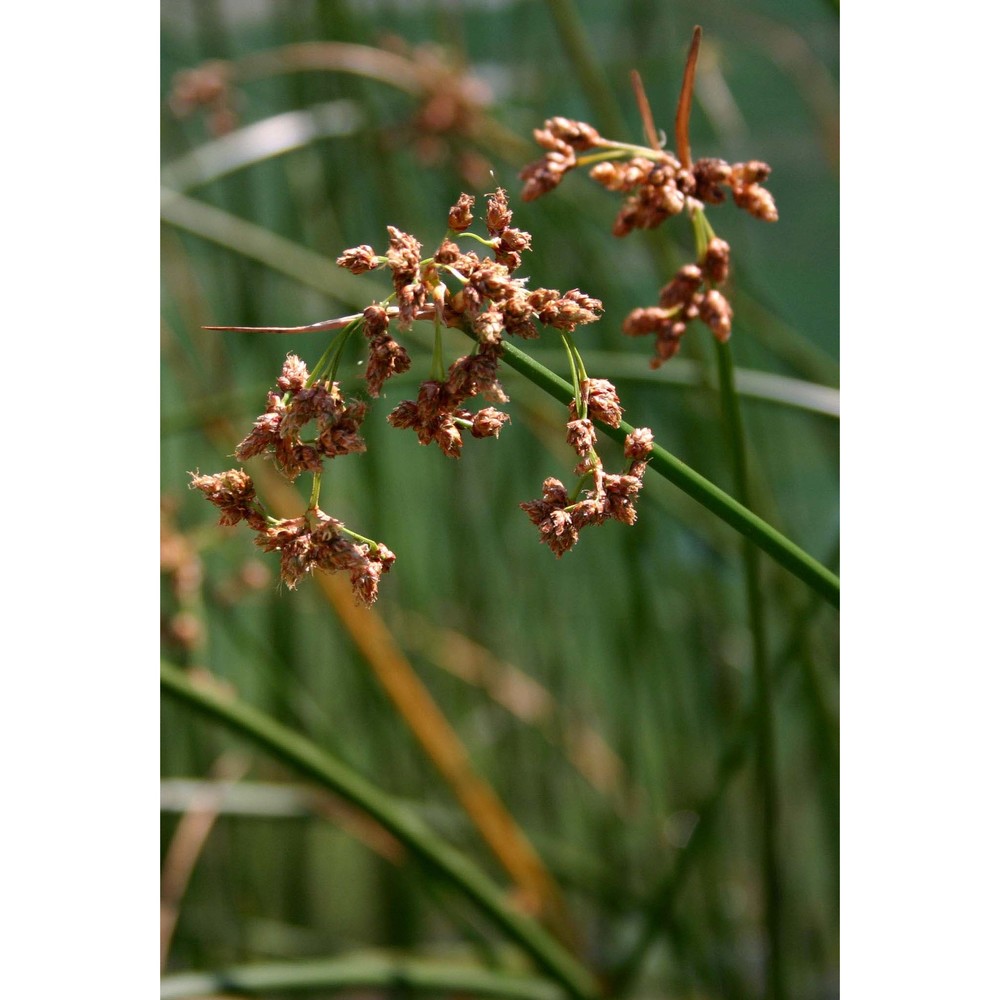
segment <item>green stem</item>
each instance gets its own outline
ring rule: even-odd
[[[442,339],[441,324],[439,315],[435,311],[434,322],[434,343],[431,368],[431,378],[441,382],[445,382],[445,371],[443,361],[443,346]]]
[[[594,1000],[598,993],[589,972],[534,921],[510,908],[503,893],[481,870],[427,826],[422,819],[317,745],[229,694],[194,684],[181,670],[161,662],[161,686],[163,691],[262,747],[285,764],[337,794],[375,819],[422,861],[455,886],[572,995],[579,1000]]]
[[[819,594],[834,607],[839,607],[840,578],[757,515],[660,446],[654,443],[648,466],[678,487],[751,541]],[[573,387],[508,341],[505,345],[503,361],[556,399],[564,402],[573,397]],[[603,432],[613,440],[623,443],[626,436],[635,428],[623,421],[617,429],[600,424]],[[473,339],[477,339],[470,331],[464,331]]]
[[[307,387],[320,380],[335,380],[341,356],[349,339],[363,324],[363,318],[358,318],[349,323],[333,338],[319,359],[306,383]]]
[[[706,844],[711,827],[717,820],[732,780],[740,771],[755,740],[754,715],[752,710],[743,718],[717,764],[708,796],[691,807],[698,820],[692,835],[674,865],[651,894],[645,910],[643,927],[631,949],[609,974],[610,995],[627,995],[641,971],[646,957],[653,943],[662,935],[675,930],[675,909],[676,901]],[[819,595],[813,592],[802,607],[794,608],[788,619],[791,624],[782,649],[776,658],[775,680],[778,687],[785,682],[807,642],[807,632],[819,605]],[[816,729],[826,732],[822,722]]]
[[[774,725],[774,709],[767,655],[765,616],[758,549],[746,539],[742,547],[749,622],[752,638],[752,660],[755,692],[754,721],[758,754],[758,781],[763,878],[765,889],[765,918],[769,942],[767,995],[774,1000],[785,1000],[786,990],[782,936],[783,914],[780,870],[777,844],[778,822],[778,783]],[[716,345],[723,424],[729,441],[738,498],[748,504],[750,491],[744,426],[735,387],[734,366],[730,344],[716,341]]]
[[[313,480],[309,503],[309,509],[314,510],[319,508],[320,495],[322,478],[322,473],[317,471],[313,473]]]
[[[581,420],[587,416],[583,406],[580,382],[580,375],[576,357],[570,341],[570,335],[565,331],[560,331],[562,340],[569,362],[572,380],[573,398],[575,406],[576,417]]]
[[[341,534],[348,536],[360,544],[366,545],[370,549],[374,551],[378,549],[378,542],[351,530],[345,526],[341,526],[339,530]]]
[[[295,992],[371,991],[389,996],[411,991],[437,994],[503,998],[510,1000],[561,1000],[563,992],[550,981],[525,975],[440,961],[368,953],[326,959],[246,965],[205,973],[181,973],[165,977],[161,982],[160,1000],[174,1000],[220,994],[256,995]]]
[[[495,250],[499,242],[499,239],[487,239],[471,231],[456,234],[457,238],[473,239],[491,250]]]

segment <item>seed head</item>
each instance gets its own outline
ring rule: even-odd
[[[472,211],[475,201],[474,197],[462,192],[457,202],[449,211],[448,222],[449,229],[458,232],[466,231],[473,223],[473,215]]]
[[[282,371],[276,382],[277,386],[284,392],[296,392],[303,389],[309,376],[307,366],[299,357],[290,353],[283,364]]]
[[[190,472],[192,478],[190,487],[201,491],[209,501],[220,510],[221,515],[219,523],[223,525],[234,525],[245,519],[253,525],[263,521],[254,504],[256,495],[254,485],[249,475],[243,469],[233,469],[222,473],[205,476]]]
[[[709,280],[720,284],[726,281],[729,273],[730,247],[727,242],[717,237],[713,237],[708,244],[702,265],[705,274]]]
[[[586,402],[589,417],[593,420],[598,420],[614,428],[620,425],[622,417],[622,407],[615,387],[610,381],[603,379],[586,379],[581,382],[581,392]]]
[[[596,446],[596,432],[593,423],[589,418],[570,420],[567,424],[567,442],[577,454],[584,458],[588,457]]]
[[[510,419],[508,414],[491,407],[487,407],[476,413],[472,419],[472,427],[471,432],[474,438],[498,437],[503,426]]]
[[[635,461],[644,461],[652,451],[653,443],[653,434],[649,428],[637,428],[627,435],[624,446],[625,456],[629,459]]]
[[[382,262],[377,259],[372,247],[368,245],[362,245],[344,251],[337,260],[338,265],[347,269],[356,275],[378,268]]]
[[[509,227],[512,217],[512,212],[509,207],[506,191],[498,187],[494,193],[488,197],[486,223],[490,236],[498,236]]]
[[[712,289],[706,293],[701,303],[699,311],[700,318],[708,325],[714,335],[719,342],[724,343],[729,339],[731,332],[731,323],[733,312],[728,300],[718,290]]]

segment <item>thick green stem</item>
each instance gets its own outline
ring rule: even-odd
[[[743,535],[822,596],[831,605],[839,607],[840,582],[837,576],[750,510],[660,446],[654,443],[648,466],[671,482]],[[566,402],[573,398],[573,387],[509,342],[506,342],[502,360],[559,401]],[[617,429],[600,424],[602,432],[620,443],[635,428],[623,421]],[[466,331],[474,340],[474,335]]]
[[[576,999],[593,1000],[598,991],[588,971],[534,921],[510,908],[501,890],[463,855],[440,838],[420,818],[344,764],[302,736],[228,694],[194,685],[182,671],[168,664],[161,664],[161,686],[163,691],[259,745],[292,768],[349,801],[376,820],[420,859],[463,893]]]
[[[784,1000],[786,995],[782,925],[783,919],[781,880],[777,843],[778,825],[778,784],[774,726],[774,709],[767,653],[765,616],[758,549],[746,539],[742,548],[749,620],[752,639],[752,661],[755,692],[753,717],[756,736],[763,880],[765,888],[765,917],[769,942],[767,995],[773,1000]],[[734,369],[731,347],[728,342],[716,344],[723,424],[729,441],[737,495],[742,502],[749,503],[750,492],[744,427],[735,388]]]

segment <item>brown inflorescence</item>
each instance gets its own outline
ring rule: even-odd
[[[726,187],[731,189],[734,203],[764,221],[776,221],[778,216],[773,197],[761,185],[770,173],[770,167],[759,160],[731,165],[719,158],[703,158],[686,167],[675,154],[667,150],[649,149],[645,155],[635,155],[628,159],[610,159],[594,164],[589,176],[610,191],[626,195],[625,201],[614,223],[613,234],[625,236],[634,229],[651,229],[683,210],[688,199],[716,205],[724,200]],[[521,194],[522,200],[531,201],[554,189],[566,173],[577,166],[577,153],[596,148],[618,151],[623,145],[605,140],[590,124],[563,118],[547,119],[544,128],[534,130],[535,140],[546,152],[543,158],[524,167],[518,176],[524,183]]]
[[[552,190],[559,184],[566,173],[577,165],[577,153],[593,148],[603,141],[596,129],[586,123],[560,117],[546,120],[544,128],[534,130],[535,141],[547,151],[543,158],[523,168],[518,177],[525,182],[521,195],[523,200],[531,201]]]
[[[301,359],[294,355],[288,355],[276,384],[284,393],[270,392],[265,412],[256,419],[253,429],[237,446],[234,456],[241,461],[266,453],[271,454],[278,469],[288,478],[293,480],[304,471],[321,472],[323,459],[365,451],[365,443],[358,432],[366,411],[365,404],[355,400],[344,402],[338,383],[326,381],[307,385],[308,371]],[[315,422],[315,436],[309,440],[302,439],[302,431],[310,422]]]
[[[254,485],[249,475],[243,469],[233,469],[221,473],[210,475],[203,475],[192,473],[191,487],[200,490],[211,503],[221,511],[220,524],[230,526],[245,520],[257,531],[265,524],[265,519],[256,502],[256,495]]]
[[[488,198],[485,219],[492,257],[464,250],[458,240],[472,224],[475,198],[464,193],[448,213],[449,234],[427,259],[417,238],[389,225],[387,247],[381,255],[366,243],[342,252],[336,263],[356,275],[383,268],[391,271],[393,292],[384,302],[373,302],[360,315],[322,325],[344,329],[345,342],[352,329],[361,329],[369,347],[364,378],[370,395],[377,398],[388,380],[411,369],[411,356],[391,333],[392,323],[405,332],[418,318],[472,332],[478,343],[474,352],[452,361],[445,376],[423,380],[415,399],[400,401],[387,416],[391,426],[414,430],[421,445],[436,444],[447,457],[460,458],[466,431],[474,438],[497,437],[510,416],[490,405],[474,410],[465,405],[473,396],[494,404],[509,402],[498,376],[505,335],[534,339],[545,326],[567,333],[599,319],[603,303],[579,290],[527,289],[527,279],[513,277],[523,253],[531,249],[531,233],[515,228],[506,192],[499,188]],[[366,412],[365,403],[345,399],[335,378],[337,352],[333,361],[313,375],[299,356],[288,354],[265,409],[234,453],[241,462],[266,453],[289,480],[308,470],[316,475],[311,506],[300,518],[270,519],[257,502],[251,478],[241,469],[212,476],[193,475],[192,484],[220,509],[225,525],[246,521],[257,534],[256,545],[279,554],[282,580],[292,589],[313,570],[349,572],[358,601],[370,605],[377,596],[379,579],[396,557],[383,545],[354,534],[318,508],[319,478],[325,459],[366,450],[359,431]],[[622,412],[613,386],[604,380],[581,381],[587,416],[570,421],[571,442],[581,460],[580,468],[595,478],[595,488],[569,510],[551,512],[553,547],[566,549],[576,540],[578,527],[612,517],[628,521],[631,500],[639,489],[605,476],[595,449],[594,419],[618,427]],[[584,126],[561,119],[550,122],[551,144],[570,151],[584,148],[596,138]]]
[[[369,356],[365,376],[369,394],[373,397],[378,397],[385,382],[394,375],[405,373],[411,366],[411,360],[407,350],[389,334],[389,318],[385,306],[374,303],[364,310],[363,332],[369,341]]]
[[[571,499],[563,483],[552,476],[544,481],[540,498],[519,504],[539,531],[540,541],[560,557],[575,545],[583,527],[602,524],[610,518],[631,526],[637,519],[635,501],[642,487],[647,458],[653,447],[653,433],[647,428],[638,428],[627,434],[624,454],[629,463],[621,474],[606,474],[593,446],[593,425],[591,420],[574,420],[569,421],[567,440],[578,453],[587,459],[577,467],[577,474],[593,476],[594,487],[584,491],[579,499]]]
[[[656,335],[655,354],[650,363],[656,369],[676,353],[689,322],[698,318],[707,325],[717,340],[723,343],[731,336],[732,307],[721,291],[708,285],[728,278],[730,247],[724,240],[714,237],[709,240],[700,264],[686,264],[679,269],[671,280],[660,290],[658,306],[633,309],[623,322],[623,332],[629,336]]]
[[[349,572],[357,602],[371,607],[377,597],[379,578],[390,569],[396,557],[383,543],[359,542],[344,531],[344,524],[314,507],[299,518],[279,519],[267,517],[259,506],[251,477],[243,469],[234,469],[206,477],[193,472],[190,487],[201,491],[222,513],[220,524],[232,525],[244,520],[256,534],[255,543],[265,551],[279,551],[281,580],[293,590],[302,578],[315,569]]]
[[[280,552],[281,578],[290,589],[294,589],[304,576],[316,569],[332,572],[349,572],[356,601],[370,607],[377,598],[379,581],[383,573],[389,571],[396,557],[382,542],[372,545],[359,543],[343,533],[343,523],[314,508],[307,516],[273,521],[257,537],[254,542],[266,551]]]
[[[231,64],[218,60],[213,60],[196,67],[179,71],[174,75],[169,101],[172,112],[179,118],[185,118],[200,110],[205,110],[208,128],[213,135],[220,136],[232,131],[237,125],[238,120],[235,108],[236,96],[233,87],[233,70]]]
[[[652,146],[645,148],[605,139],[588,123],[559,118],[548,119],[543,129],[534,130],[535,139],[546,152],[543,158],[524,167],[518,176],[524,182],[521,197],[529,202],[554,189],[566,173],[578,165],[577,153],[593,149],[607,150],[608,158],[594,164],[588,175],[607,190],[625,196],[611,231],[620,238],[637,229],[651,229],[686,210],[694,216],[703,211],[705,205],[723,203],[727,187],[736,205],[763,221],[777,222],[778,214],[773,196],[762,186],[770,174],[770,166],[758,160],[730,164],[720,158],[703,158],[692,162],[687,142],[685,97],[682,93],[677,126],[679,155]],[[721,343],[730,338],[733,310],[724,295],[712,286],[726,282],[729,271],[729,245],[713,237],[699,265],[686,265],[662,291],[658,306],[634,309],[625,319],[622,329],[627,336],[656,335],[655,355],[650,365],[656,369],[676,353],[689,321],[699,317]],[[655,146],[655,129],[647,108],[647,135]],[[693,70],[685,78],[685,87],[694,82]],[[697,46],[689,57],[689,66],[693,68]],[[589,163],[602,154],[594,154],[584,160]]]
[[[397,307],[394,318],[403,331],[418,317],[473,331],[479,343],[475,353],[457,358],[444,378],[423,381],[416,400],[402,400],[387,417],[393,427],[415,430],[421,444],[437,444],[448,457],[461,455],[463,430],[477,437],[497,436],[507,417],[491,407],[475,412],[464,407],[465,401],[477,395],[495,404],[509,401],[497,375],[505,334],[532,340],[540,335],[537,324],[567,331],[598,320],[603,303],[576,288],[564,294],[552,289],[527,290],[524,279],[513,277],[523,253],[531,249],[531,234],[511,226],[513,216],[505,190],[499,188],[487,198],[485,221],[494,257],[481,257],[473,250],[465,252],[453,238],[446,237],[427,261],[420,257],[421,245],[413,236],[389,226],[389,247],[381,258],[367,244],[343,252],[337,263],[356,273],[385,265],[391,270]],[[366,378],[370,395],[376,396],[389,378],[410,368],[410,357],[389,334],[390,314],[386,307],[375,303],[363,313],[363,329],[370,342]],[[463,193],[447,213],[450,234],[465,232],[471,226],[475,197]],[[568,123],[555,129],[579,144]]]

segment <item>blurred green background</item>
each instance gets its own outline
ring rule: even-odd
[[[637,67],[671,149],[674,111],[693,24],[705,30],[691,127],[694,156],[766,160],[781,221],[767,226],[728,204],[709,207],[713,228],[733,246],[734,355],[740,369],[784,377],[747,382],[743,401],[758,512],[813,556],[836,568],[838,532],[837,344],[838,340],[837,5],[823,2],[398,2],[164,2],[162,12],[163,281],[162,330],[163,658],[174,665],[225,680],[246,700],[314,741],[423,815],[433,828],[503,884],[506,876],[314,580],[289,594],[246,530],[216,527],[215,510],[187,489],[188,470],[226,470],[290,349],[313,364],[330,338],[203,332],[203,324],[302,325],[353,311],[390,290],[383,274],[355,278],[332,263],[344,248],[367,242],[382,252],[390,223],[435,246],[458,193],[509,189],[516,225],[535,237],[521,270],[535,287],[579,288],[605,302],[604,320],[576,335],[590,374],[616,382],[629,421],[725,490],[733,490],[707,329],[692,327],[677,358],[651,373],[649,340],[622,338],[619,324],[633,307],[651,304],[676,267],[695,256],[685,219],[618,241],[609,233],[619,202],[578,171],[541,201],[519,203],[517,170],[540,155],[530,131],[555,114],[587,120],[615,139],[643,142],[628,72]],[[556,561],[520,508],[550,475],[569,481],[575,459],[564,443],[565,409],[508,368],[502,375],[512,420],[498,440],[468,441],[459,463],[389,427],[384,416],[429,374],[431,336],[417,327],[407,344],[415,364],[369,407],[366,454],[339,460],[324,481],[323,508],[398,554],[375,609],[451,724],[477,770],[521,826],[565,896],[580,959],[626,997],[760,997],[768,959],[754,745],[749,727],[753,690],[739,536],[668,483],[648,474],[634,528],[610,522]],[[466,902],[381,844],[372,825],[314,795],[285,768],[169,700],[162,716],[163,850],[173,877],[190,872],[170,916],[168,973],[380,951],[503,964],[510,958]],[[838,936],[837,617],[797,580],[764,558],[779,784],[778,849],[786,996],[837,996]],[[228,85],[206,109],[185,106],[183,72],[220,60]],[[220,774],[237,780],[200,841],[181,821]],[[526,349],[566,378],[562,349],[544,337]],[[325,41],[366,47],[363,67],[345,60],[345,50],[301,47]],[[359,354],[342,365],[347,390],[363,397]],[[416,67],[413,88],[380,52]],[[449,360],[469,350],[462,335],[447,332]],[[605,441],[600,448],[614,469],[618,450]]]

